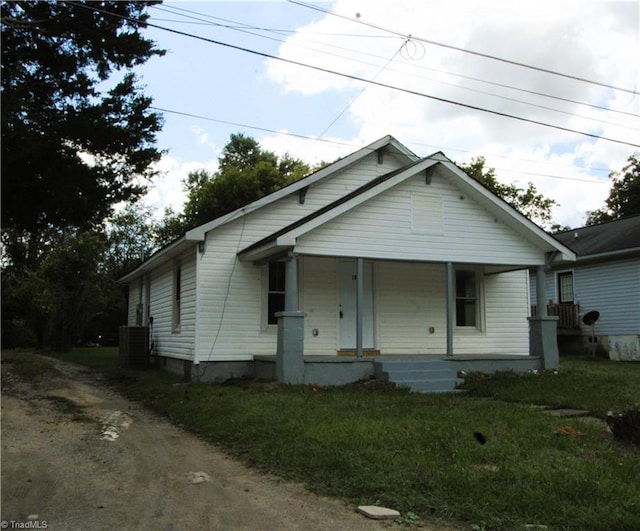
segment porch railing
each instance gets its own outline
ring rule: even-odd
[[[547,314],[551,316],[559,316],[558,327],[560,329],[580,329],[580,308],[579,304],[569,303],[555,303],[551,301],[547,305]],[[531,305],[531,316],[537,316],[537,305]]]

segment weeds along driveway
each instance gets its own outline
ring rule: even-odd
[[[3,366],[2,397],[2,498],[1,519],[8,522],[46,522],[49,530],[145,529],[234,530],[382,530],[398,525],[368,520],[340,502],[310,494],[300,486],[281,481],[244,467],[208,444],[120,396],[101,382],[100,377],[79,366],[52,359],[57,370],[51,379],[27,381],[6,362]],[[433,530],[454,529],[434,526]]]

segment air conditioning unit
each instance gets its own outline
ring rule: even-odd
[[[120,361],[122,366],[128,368],[141,369],[145,369],[149,367],[149,328],[142,326],[121,326],[119,336]]]

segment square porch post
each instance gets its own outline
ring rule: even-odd
[[[291,252],[287,258],[285,269],[285,308],[283,312],[277,312],[275,315],[278,320],[276,362],[276,380],[285,383],[304,383],[304,318],[306,314],[298,310],[298,287],[297,256]]]
[[[363,356],[363,327],[364,323],[363,310],[363,300],[364,278],[364,263],[363,258],[357,258],[356,263],[356,356],[359,358]]]
[[[453,340],[454,316],[455,307],[454,292],[453,265],[451,262],[447,262],[446,265],[446,356],[453,356]]]
[[[538,266],[536,270],[536,282],[537,316],[528,318],[530,327],[530,356],[540,356],[542,363],[542,369],[557,369],[559,366],[559,356],[557,340],[557,328],[558,316],[550,316],[547,314],[546,299],[546,274],[544,266]]]

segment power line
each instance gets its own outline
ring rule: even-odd
[[[350,143],[331,140],[278,130],[257,126],[228,121],[200,115],[153,106],[150,106],[151,109],[161,112],[199,119],[246,129],[250,129],[280,135],[288,136],[304,140],[317,141],[354,148],[361,148],[361,146]],[[599,184],[606,184],[606,182],[589,179],[585,179],[574,177],[567,177],[549,174],[507,169],[503,168],[493,168],[498,170],[543,177]],[[455,151],[480,155],[471,151],[413,142],[407,144],[433,148],[445,151]],[[521,159],[514,159],[509,157],[498,155],[487,155],[485,152],[484,156],[488,156],[510,160],[517,160],[520,162],[530,162],[538,164],[542,164],[542,162],[533,160]],[[583,168],[576,166],[564,166],[580,169],[586,169],[592,171],[604,171],[609,172],[609,169],[601,168]]]
[[[311,140],[351,147],[359,147],[352,144],[339,141],[325,139],[317,137],[311,137],[303,135],[256,126],[218,119],[190,113],[153,106],[149,106],[150,109],[162,112],[184,116],[233,126],[282,135],[289,136],[306,140]]]
[[[640,94],[638,91],[622,87],[619,87],[601,82],[567,74],[544,68],[519,62],[512,60],[464,48],[446,44],[424,38],[406,34],[374,24],[355,19],[336,13],[324,8],[296,0],[286,0],[289,2],[300,6],[318,11],[359,24],[360,24],[405,38],[410,37],[416,40],[429,44],[497,61],[516,66],[566,78],[636,95]]]
[[[192,15],[175,14],[201,22],[205,25],[211,25],[237,31],[258,37],[278,42],[285,43],[285,40],[269,37],[249,31],[249,29],[282,35],[294,33],[294,30],[266,28],[247,24],[240,22],[172,6],[166,7],[182,12],[190,13]],[[639,114],[620,110],[604,106],[575,100],[506,84],[433,68],[422,65],[413,65],[420,69],[427,70],[477,82],[520,92],[584,106],[637,118]],[[471,88],[436,80],[430,80],[438,83],[450,85],[465,90],[476,92],[533,106],[540,106],[532,103]],[[328,47],[343,50],[378,59],[377,55],[332,44],[305,39],[312,43],[316,43]],[[371,66],[378,66],[371,63],[336,54],[310,47],[300,46],[306,49]],[[331,33],[311,33],[320,35],[343,36],[366,38],[398,38],[394,35],[389,37],[357,34]],[[588,117],[583,117],[591,120],[595,120],[622,127],[628,127],[623,125]],[[548,107],[540,107],[545,109],[567,114],[575,114]],[[220,20],[237,26],[233,26],[209,21],[204,19]],[[151,6],[154,9],[172,13],[166,9],[155,6]],[[306,32],[298,32],[303,36],[307,34]],[[400,72],[401,70],[391,69],[390,70]],[[407,38],[402,41],[407,44]]]
[[[640,148],[640,144],[636,144],[622,140],[606,137],[540,121],[460,102],[380,82],[364,78],[293,60],[275,56],[267,53],[192,34],[172,28],[168,28],[115,13],[94,6],[79,4],[75,2],[68,2],[69,4],[86,9],[92,10],[140,24],[143,27],[147,26],[180,35],[270,59],[307,68],[361,82],[367,83],[388,89],[400,91],[405,93],[464,108],[516,120],[523,122],[572,133],[592,138],[630,146],[636,148]]]

